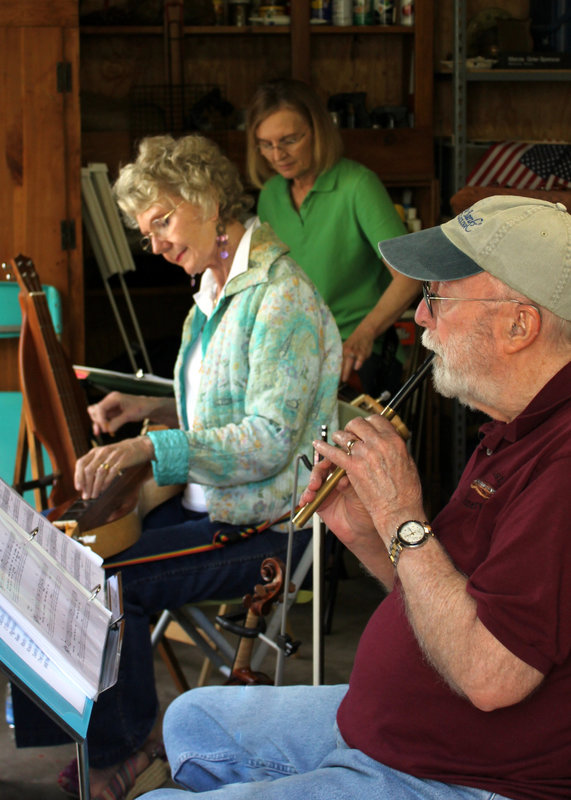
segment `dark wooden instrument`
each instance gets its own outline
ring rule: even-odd
[[[4,268],[4,277],[9,280],[17,279],[20,289],[19,299],[22,315],[22,323],[19,346],[19,373],[25,411],[28,425],[47,451],[52,467],[56,464],[50,496],[50,505],[59,505],[77,494],[72,483],[76,459],[90,449],[90,435],[91,425],[83,392],[73,372],[71,364],[56,335],[46,297],[31,259],[19,255],[11,262],[12,272]]]
[[[90,546],[103,557],[109,557],[133,544],[140,536],[140,522],[137,514],[129,514],[108,524],[109,518],[126,494],[132,493],[149,474],[149,466],[126,469],[100,497],[92,501],[82,501],[75,488],[73,480],[76,460],[92,447],[90,436],[91,426],[85,397],[70,360],[56,335],[46,297],[32,260],[19,254],[11,263],[12,271],[4,266],[4,279],[9,280],[16,278],[20,287],[19,299],[22,313],[22,324],[19,348],[19,368],[24,410],[28,427],[45,448],[51,462],[53,473],[49,504],[53,507],[48,516],[51,521],[58,522],[68,519],[74,522],[66,531]]]

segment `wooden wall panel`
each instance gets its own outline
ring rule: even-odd
[[[34,27],[41,26],[77,26],[78,16],[78,0],[0,0],[0,26],[30,26]]]
[[[289,37],[281,34],[262,36],[251,35],[239,36],[186,36],[184,41],[185,63],[185,81],[187,85],[198,84],[216,84],[221,86],[227,98],[239,109],[246,108],[259,82],[277,77],[289,77],[291,66],[289,43]]]
[[[571,90],[568,82],[521,82],[495,83],[471,83],[468,88],[469,98],[467,105],[467,127],[469,139],[479,141],[501,141],[507,139],[520,139],[526,141],[569,141],[571,136]],[[452,93],[439,93],[435,111],[435,124],[438,135],[451,135],[452,105]]]
[[[401,105],[404,87],[408,85],[409,74],[403,63],[403,37],[397,36],[348,35],[313,35],[312,40],[312,63],[311,76],[312,84],[325,101],[331,94],[342,92],[365,92],[367,110],[382,105]]]
[[[62,299],[63,327],[63,343],[74,360],[81,361],[84,350],[82,236],[81,232],[78,77],[77,73],[78,29],[60,27],[0,26],[0,78],[3,101],[3,123],[0,127],[0,144],[3,154],[0,164],[0,181],[3,188],[0,204],[0,258],[4,263],[20,253],[32,257],[42,282],[57,287]],[[17,340],[4,340],[0,351],[9,367],[0,378],[0,389],[16,389],[18,384],[17,372],[14,368]],[[70,92],[58,92],[57,63],[67,61],[71,64],[72,88]],[[75,222],[76,246],[73,250],[62,249],[61,224],[65,219]]]

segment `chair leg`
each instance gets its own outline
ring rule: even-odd
[[[172,637],[190,645],[198,646],[204,652],[204,656],[196,686],[203,686],[207,683],[212,667],[215,666],[226,678],[230,675],[234,649],[223,637],[219,625],[212,624],[201,609],[191,606],[171,611],[163,611],[153,628],[151,634],[151,642],[165,663],[176,687],[179,692],[188,691],[190,687],[184,676],[182,669],[169,641],[169,626],[176,624],[180,633]],[[221,604],[217,614],[226,614],[227,604]]]
[[[32,478],[37,484],[37,488],[34,488],[34,494],[36,509],[41,510],[47,508],[48,502],[46,489],[42,482],[45,476],[41,445],[32,430],[28,427],[28,444],[32,474]]]
[[[205,655],[199,675],[197,683],[197,687],[202,687],[206,685],[212,671],[213,664],[211,659],[206,655]],[[218,616],[222,616],[228,613],[229,605],[225,603],[220,605],[217,614]],[[218,631],[222,631],[220,626],[217,622],[214,627]],[[216,644],[212,643],[213,648],[217,650]]]
[[[182,693],[190,690],[190,686],[187,681],[183,673],[179,663],[175,655],[170,643],[166,637],[163,637],[161,641],[156,645],[157,651],[163,660],[169,672],[177,690]]]

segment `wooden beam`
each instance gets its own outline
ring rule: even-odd
[[[292,78],[304,81],[309,83],[310,77],[310,28],[309,24],[310,10],[310,0],[297,0],[291,3],[290,19],[291,31],[290,45],[291,47],[291,74]]]

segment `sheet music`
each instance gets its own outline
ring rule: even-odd
[[[89,698],[97,697],[100,686],[100,676],[112,613],[106,606],[105,575],[99,564],[102,560],[80,544],[67,537],[16,495],[18,502],[14,503],[13,490],[6,491],[1,487],[0,503],[8,502],[13,516],[0,507],[0,594],[7,610],[33,642],[65,672]],[[30,522],[36,523],[37,530],[29,527]],[[87,575],[88,583],[77,579],[76,575],[83,579]],[[62,564],[69,564],[69,573]],[[18,520],[26,523],[25,529]],[[55,559],[50,551],[57,553]],[[48,546],[45,550],[42,541]]]
[[[59,668],[55,662],[41,649],[33,639],[16,620],[16,615],[8,611],[10,604],[0,598],[0,639],[5,642],[10,649],[39,675],[53,689],[76,709],[79,713],[83,713],[86,702],[86,696]]]
[[[62,567],[74,577],[82,586],[96,586],[104,581],[105,575],[102,565],[103,559],[95,553],[77,541],[67,536],[60,531],[30,505],[13,489],[0,478],[0,508],[25,531],[29,532],[37,528],[36,538],[41,547]]]

